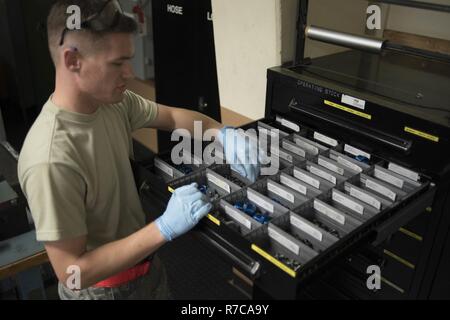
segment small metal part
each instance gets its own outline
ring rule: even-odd
[[[207,185],[201,184],[198,188],[200,192],[201,192],[207,196],[210,201],[214,201],[220,198],[220,194],[215,190],[213,188],[209,188]]]
[[[313,245],[309,240],[302,238],[296,234],[294,234],[294,237],[300,241],[304,244],[312,249],[314,249]]]
[[[355,157],[355,161],[356,160],[360,162],[364,162],[363,163],[369,164],[369,159],[367,157],[360,155],[359,155]]]
[[[312,222],[313,223],[317,226],[321,228],[327,232],[333,235],[339,239],[341,238],[337,230],[333,229],[334,228],[329,227],[320,221],[316,219],[313,219]]]
[[[234,183],[240,187],[242,188],[246,186],[246,184],[242,181],[230,174],[228,175],[223,176],[230,181]]]
[[[250,216],[255,220],[262,224],[266,224],[272,219],[269,215],[259,212],[256,206],[252,203],[246,201],[242,202],[243,201],[239,201],[234,204],[235,208],[245,213]]]

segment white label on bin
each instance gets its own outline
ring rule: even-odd
[[[379,179],[389,183],[401,189],[402,187],[403,189],[404,182],[403,180],[394,176],[390,175],[387,173],[383,171],[378,168],[375,168],[374,171],[374,176]]]
[[[337,162],[353,170],[358,172],[362,172],[363,170],[362,168],[348,160],[338,155]]]
[[[299,254],[299,245],[298,245],[289,239],[278,232],[278,231],[271,227],[268,228],[268,233],[269,237],[273,239],[297,255]]]
[[[238,212],[237,213],[234,209],[227,206],[225,208],[225,213],[235,220],[246,227],[247,229],[251,230],[251,225],[252,227],[251,221],[248,220],[248,219]]]
[[[333,190],[332,193],[332,199],[337,202],[354,211],[362,215],[363,215],[364,211],[364,206],[356,202]]]
[[[389,189],[368,178],[367,178],[365,182],[366,187],[379,193],[384,195],[389,198],[395,201],[396,197],[396,193]]]
[[[344,169],[339,167],[333,163],[330,162],[323,158],[319,157],[318,162],[318,164],[340,175],[344,175]]]
[[[379,211],[381,208],[381,202],[375,198],[359,190],[352,187],[351,187],[349,192],[351,196],[352,196],[378,209]]]
[[[284,126],[293,130],[297,132],[300,132],[300,127],[296,124],[292,122],[285,119],[281,118],[279,122]]]
[[[331,146],[335,147],[338,145],[338,141],[322,134],[318,132],[314,132],[314,139],[315,139],[319,141],[323,142]]]
[[[359,99],[348,95],[342,94],[341,102],[363,110],[365,109],[365,100]]]
[[[303,185],[299,184],[298,182],[294,181],[288,177],[281,175],[280,178],[280,183],[291,188],[302,194],[306,195],[307,193],[307,188]]]
[[[247,199],[253,202],[259,206],[272,213],[274,212],[274,208],[273,204],[270,203],[264,199],[263,199],[249,190],[247,193]]]
[[[274,193],[292,203],[296,202],[295,201],[295,199],[294,195],[282,189],[270,181],[268,181],[267,188],[270,191]]]
[[[293,171],[294,178],[295,177],[298,179],[311,185],[317,189],[319,189],[320,185],[320,181],[312,177],[311,177],[304,173],[295,169]]]
[[[290,144],[285,141],[284,140],[282,145],[283,147],[284,148],[302,157],[305,157],[306,155],[306,151],[296,146]]]
[[[396,173],[411,179],[412,180],[417,181],[415,182],[419,181],[420,177],[418,173],[405,168],[398,165],[394,163],[389,163],[388,168],[390,170]]]
[[[332,175],[316,167],[311,165],[309,168],[309,171],[314,174],[334,184],[338,183],[337,182],[337,178]]]
[[[354,147],[347,144],[346,143],[344,147],[344,151],[345,151],[355,156],[361,155],[367,157],[369,160],[371,157],[372,156],[368,153]]]
[[[293,159],[292,155],[289,154],[281,150],[279,152],[279,156],[283,159],[291,163],[293,163]]]
[[[345,216],[339,213],[335,210],[318,201],[319,200],[314,200],[314,209],[315,209],[328,217],[333,220],[343,225],[345,224]]]
[[[229,185],[224,181],[213,175],[209,173],[207,173],[206,176],[209,181],[215,185],[229,193],[231,192],[231,190],[230,185]]]
[[[154,165],[161,170],[167,174],[172,177],[174,177],[173,169],[171,168],[167,165],[158,159],[155,158],[154,161]]]
[[[275,155],[277,155],[283,159],[291,163],[293,163],[293,157],[289,154],[288,154],[282,150],[278,149],[280,148],[271,147],[271,153]]]
[[[297,137],[298,138],[294,138],[296,144],[312,153],[313,155],[317,155],[319,153],[319,149],[313,145]]]
[[[296,217],[292,215],[290,217],[290,223],[307,234],[311,236],[319,241],[322,241],[323,235],[320,231],[304,222]]]

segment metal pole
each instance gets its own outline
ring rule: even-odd
[[[373,53],[380,53],[383,47],[385,41],[369,37],[340,32],[324,28],[313,26],[307,26],[305,32],[306,36],[310,39],[341,46],[370,52]]]

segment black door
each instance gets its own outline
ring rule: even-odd
[[[199,111],[215,119],[220,121],[220,111],[214,41],[211,7],[211,0],[153,0],[154,45],[156,101],[162,104]],[[159,152],[169,149],[170,134],[165,133],[158,133]]]

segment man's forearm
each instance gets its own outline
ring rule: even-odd
[[[214,135],[212,136],[217,137],[218,134],[223,125],[215,120],[201,113],[194,111],[186,110],[182,109],[180,115],[176,117],[176,121],[175,128],[181,128],[186,129],[190,132],[193,137],[194,135],[194,126],[195,122],[202,122],[202,134],[208,130],[213,130]]]
[[[149,225],[125,238],[107,244],[86,253],[79,257],[74,263],[81,271],[81,287],[85,288],[116,274],[133,266],[155,251],[165,243],[165,239],[160,233],[155,223]]]
[[[188,130],[193,137],[194,135],[194,128],[195,122],[202,122],[202,133],[208,130],[213,130],[213,135],[215,138],[219,134],[219,130],[224,126],[215,120],[203,114],[198,112],[180,108],[176,108],[168,107],[163,105],[159,105],[159,112],[157,120],[154,122],[153,127],[164,130],[171,131],[180,128]]]

